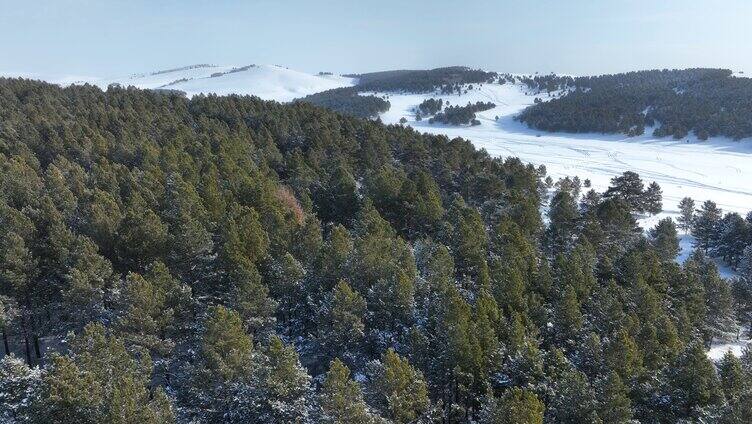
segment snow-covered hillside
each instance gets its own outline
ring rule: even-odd
[[[735,141],[721,138],[700,141],[693,137],[680,140],[657,138],[648,135],[632,138],[619,135],[550,133],[530,129],[524,124],[514,121],[513,117],[539,97],[546,101],[546,94],[526,94],[524,86],[509,84],[484,84],[462,95],[420,94],[388,94],[392,109],[381,115],[382,122],[396,124],[404,117],[412,127],[419,131],[466,138],[495,156],[509,157],[515,156],[526,162],[545,165],[549,175],[556,179],[567,176],[579,176],[582,180],[590,179],[595,190],[603,191],[608,187],[611,178],[628,170],[638,172],[646,182],[655,181],[662,186],[664,197],[664,213],[639,220],[643,228],[652,228],[662,217],[678,215],[678,202],[687,195],[698,201],[713,200],[725,211],[733,211],[745,214],[752,209],[752,140]],[[481,125],[458,127],[429,123],[427,118],[417,122],[413,109],[424,100],[432,97],[440,98],[452,105],[464,105],[470,102],[493,102],[496,108],[476,114]],[[745,332],[740,340],[715,340],[708,354],[711,359],[718,360],[729,350],[738,357],[750,341]],[[680,238],[681,251],[677,261],[682,262],[688,258],[693,248],[693,237],[683,233]],[[734,275],[733,271],[717,260],[721,276],[728,278]],[[647,129],[646,134],[652,134],[652,129]]]
[[[549,174],[555,179],[566,176],[579,176],[582,180],[590,179],[595,190],[603,191],[608,187],[611,178],[628,170],[638,172],[646,182],[655,181],[663,188],[665,213],[642,222],[645,227],[650,227],[662,217],[676,214],[678,201],[687,195],[698,201],[713,200],[725,211],[748,212],[752,207],[752,139],[737,141],[719,138],[702,141],[692,138],[677,140],[646,135],[632,138],[621,135],[549,133],[532,129],[513,119],[516,114],[533,103],[535,96],[547,100],[546,94],[526,94],[524,86],[513,84],[484,84],[462,95],[420,94],[389,94],[391,109],[380,117],[386,123],[397,123],[403,117],[409,120],[407,124],[419,131],[466,138],[495,156],[515,156],[526,162],[545,165]],[[496,108],[477,114],[480,125],[457,127],[429,123],[426,118],[417,123],[413,109],[424,100],[432,97],[443,99],[453,105],[463,105],[480,101],[496,103]],[[646,134],[652,134],[652,129],[647,129]]]
[[[207,94],[212,93],[220,95],[235,94],[243,94],[254,95],[266,100],[275,100],[281,102],[287,102],[300,97],[339,87],[351,86],[355,83],[355,79],[332,75],[310,74],[289,69],[284,67],[271,65],[220,66],[201,64],[160,71],[108,78],[67,77],[61,78],[42,78],[32,75],[19,75],[28,77],[37,78],[64,85],[70,84],[91,83],[106,89],[108,85],[115,83],[125,86],[133,86],[146,89],[171,89],[185,92],[189,97],[200,93]]]

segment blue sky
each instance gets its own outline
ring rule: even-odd
[[[55,75],[114,76],[199,63],[230,65],[277,64],[304,71],[358,72],[399,68],[426,68],[449,65],[466,65],[507,72],[551,72],[579,74],[596,74],[648,68],[721,67],[752,72],[752,0],[602,0],[432,1],[284,0],[270,1],[128,0],[97,1],[91,0],[20,1],[0,0],[0,71]]]

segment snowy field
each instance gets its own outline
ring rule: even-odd
[[[693,137],[677,140],[651,137],[652,129],[646,129],[646,135],[631,138],[621,135],[549,133],[528,128],[525,124],[514,121],[513,117],[532,103],[536,96],[547,100],[546,94],[525,94],[525,86],[513,85],[484,84],[480,87],[461,95],[424,94],[387,94],[392,108],[381,116],[382,122],[394,124],[404,117],[418,131],[465,138],[494,156],[515,156],[526,162],[545,165],[548,173],[554,180],[567,176],[579,176],[582,180],[589,179],[596,190],[603,191],[609,186],[610,179],[628,170],[639,173],[646,185],[651,181],[657,181],[663,189],[664,213],[640,220],[640,225],[646,229],[652,228],[661,218],[668,216],[675,218],[678,214],[678,202],[685,196],[693,197],[698,205],[705,200],[713,200],[726,212],[739,212],[744,216],[752,207],[752,139],[737,141],[721,138],[700,141]],[[464,105],[470,102],[491,102],[497,105],[494,109],[476,114],[481,125],[476,126],[456,127],[429,123],[427,117],[419,122],[415,121],[414,108],[424,100],[432,97],[440,98],[453,105]],[[728,350],[740,357],[745,346],[751,343],[747,332],[742,332],[739,340],[714,340],[707,354],[712,360],[720,360]],[[683,263],[693,251],[693,237],[680,233],[680,253],[676,261]],[[721,276],[728,279],[734,276],[733,270],[716,259]]]
[[[752,209],[752,138],[738,141],[722,138],[700,141],[692,136],[679,140],[651,137],[652,129],[646,129],[646,135],[631,138],[621,135],[550,133],[531,129],[512,118],[538,98],[549,100],[546,94],[526,93],[527,88],[519,84],[476,84],[473,90],[461,95],[378,93],[371,94],[388,97],[392,108],[380,116],[383,122],[396,125],[403,116],[408,120],[407,124],[419,131],[467,139],[493,156],[518,157],[525,162],[546,166],[547,172],[554,180],[567,176],[590,180],[594,189],[604,192],[612,178],[628,170],[638,172],[645,183],[656,181],[663,188],[664,212],[656,216],[639,220],[644,229],[652,228],[660,218],[678,215],[677,205],[681,198],[689,195],[699,204],[706,200],[713,200],[726,212],[737,212],[744,215]],[[150,89],[160,88],[182,90],[189,96],[201,93],[232,94],[252,94],[264,99],[284,102],[329,89],[355,85],[356,80],[335,75],[313,75],[273,65],[260,65],[243,67],[197,65],[177,69],[112,78],[74,77],[54,77],[29,74],[5,73],[0,75],[40,79],[64,85],[88,82],[106,89],[109,84],[116,83]],[[414,109],[424,100],[433,97],[442,99],[452,105],[463,105],[480,101],[496,103],[496,108],[476,114],[481,125],[457,127],[429,123],[427,118],[419,122],[415,121]],[[738,356],[750,339],[714,342],[708,354],[712,359],[719,359],[728,349]],[[692,251],[692,237],[683,233],[680,237],[681,252],[677,260],[682,263]],[[727,278],[733,277],[733,271],[718,262],[720,274]]]
[[[649,227],[661,217],[676,215],[678,202],[687,195],[699,202],[712,199],[725,211],[734,211],[744,214],[752,208],[752,139],[737,141],[720,138],[700,141],[693,137],[677,140],[646,135],[631,138],[620,135],[552,133],[530,129],[525,124],[514,121],[513,117],[532,103],[536,96],[547,100],[546,94],[525,94],[525,87],[518,85],[484,84],[479,88],[462,95],[416,94],[388,94],[392,109],[380,116],[385,123],[397,123],[403,116],[408,120],[407,124],[419,131],[466,138],[493,156],[515,156],[526,162],[545,165],[549,175],[555,180],[565,176],[579,176],[582,180],[590,179],[595,190],[602,191],[608,187],[611,178],[629,170],[639,173],[645,183],[656,181],[663,189],[665,213],[644,221],[644,226]],[[453,105],[463,105],[479,101],[496,103],[496,108],[477,114],[480,126],[455,127],[438,124],[429,124],[427,118],[416,123],[413,109],[424,100],[431,97],[443,99]],[[652,133],[652,129],[647,129],[646,134]]]
[[[207,65],[195,65],[175,69],[108,78],[69,76],[56,76],[0,72],[0,76],[16,76],[43,80],[62,85],[92,83],[105,90],[109,84],[116,83],[126,86],[133,86],[145,89],[171,89],[183,91],[190,97],[197,94],[208,94],[213,93],[218,95],[239,94],[254,95],[266,100],[274,100],[287,103],[293,99],[331,89],[355,85],[355,79],[332,75],[309,74],[274,65],[223,66]]]

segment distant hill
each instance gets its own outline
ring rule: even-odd
[[[221,66],[200,64],[148,73],[135,74],[126,77],[106,78],[84,81],[94,83],[104,89],[111,84],[118,84],[122,86],[133,86],[146,89],[165,89],[184,93],[190,97],[197,94],[209,94],[226,95],[231,94],[254,95],[266,100],[285,102],[291,101],[296,98],[336,88],[354,85],[354,79],[326,73],[322,73],[315,75],[289,69],[284,67],[272,65]]]

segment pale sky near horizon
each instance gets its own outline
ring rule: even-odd
[[[582,75],[659,68],[714,67],[752,72],[752,1],[746,0],[527,0],[409,1],[276,0],[231,1],[225,0],[113,0],[109,1],[77,0],[20,1],[0,0],[0,73],[65,76],[118,76],[201,63],[225,65],[276,64],[303,71],[363,72],[390,69],[422,69],[456,64],[512,73],[552,72]]]

